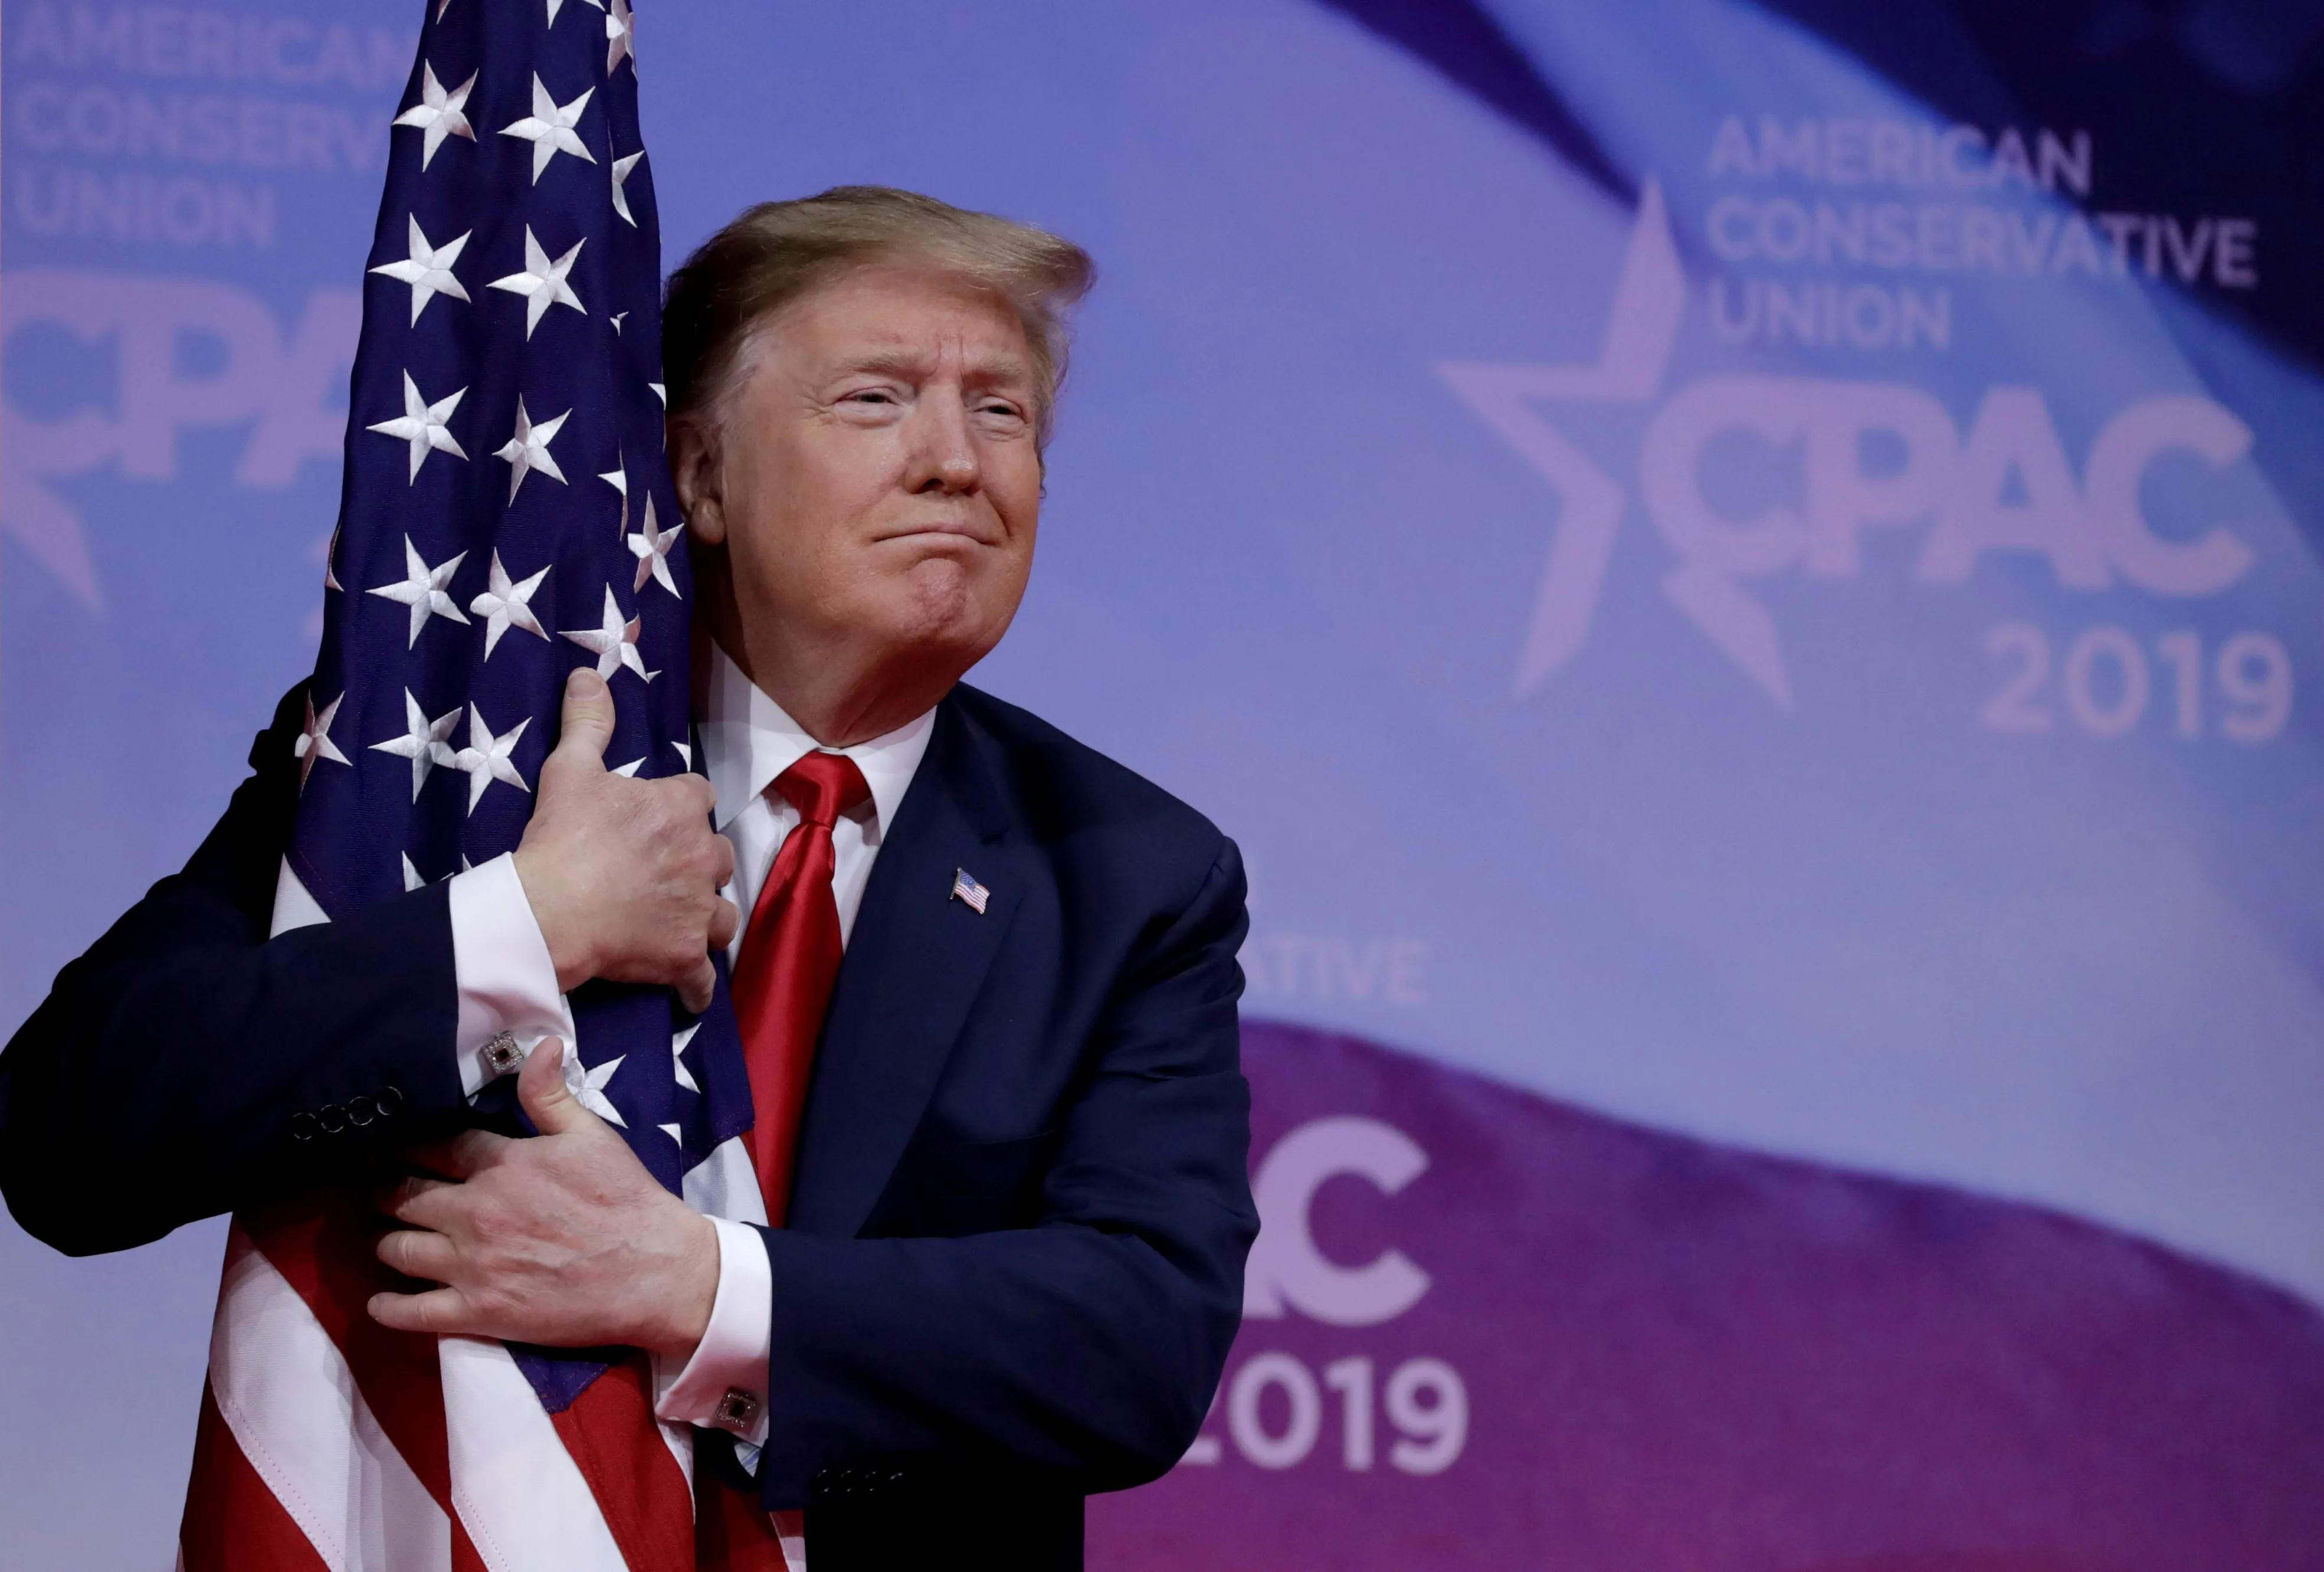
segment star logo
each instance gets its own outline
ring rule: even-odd
[[[410,443],[408,484],[414,482],[429,450],[444,451],[466,461],[466,454],[448,430],[447,421],[467,390],[464,387],[433,404],[425,400],[408,370],[404,374],[405,415],[369,426],[365,429]]]
[[[698,1031],[699,1022],[686,1027],[674,1034],[671,1046],[674,1077],[677,1085],[683,1089],[699,1095],[700,1088],[688,1069],[683,1059],[684,1052]]]
[[[569,284],[568,276],[586,239],[579,241],[552,263],[528,225],[525,231],[526,262],[524,271],[491,281],[487,287],[527,297],[527,340],[551,304],[561,304],[586,315],[586,310]]]
[[[404,757],[411,763],[412,799],[415,802],[431,770],[438,764],[451,764],[454,756],[447,740],[462,715],[459,706],[431,722],[410,689],[406,689],[407,733],[371,745],[374,750]]]
[[[1518,698],[1532,692],[1576,654],[1588,636],[1628,496],[1625,487],[1541,414],[1536,402],[1644,406],[1662,389],[1684,307],[1685,282],[1658,182],[1647,178],[1599,357],[1582,365],[1443,362],[1435,368],[1454,392],[1557,491],[1560,500],[1558,519],[1519,659],[1514,689]],[[1665,584],[1666,593],[1700,621],[1677,583],[1683,568]]]
[[[626,667],[650,683],[659,673],[646,670],[636,643],[641,626],[641,617],[622,618],[613,592],[609,585],[605,587],[602,624],[598,628],[574,631],[559,630],[562,636],[596,653],[595,670],[600,678],[608,681],[619,670]]]
[[[625,536],[629,549],[639,559],[633,592],[641,592],[650,579],[659,583],[673,596],[679,595],[668,565],[669,552],[684,530],[683,522],[667,532],[657,531],[654,498],[648,495],[641,531]]]
[[[622,219],[635,228],[636,224],[626,198],[625,182],[635,167],[645,156],[642,149],[638,153],[615,160],[612,166],[612,201],[613,208]]]
[[[500,134],[521,138],[533,143],[532,179],[535,183],[556,155],[561,152],[592,163],[596,161],[574,130],[595,90],[589,88],[567,104],[558,106],[536,72],[532,78],[532,114],[503,128]]]
[[[488,588],[471,600],[470,613],[486,619],[485,657],[488,661],[502,635],[512,625],[547,640],[548,634],[530,608],[529,600],[550,570],[546,567],[521,582],[512,582],[495,549],[490,565]]]
[[[102,612],[104,601],[78,511],[37,476],[12,443],[7,464],[0,468],[0,533],[13,537],[39,562],[53,572],[90,611]]]
[[[300,763],[301,793],[315,763],[324,759],[347,765],[350,762],[330,739],[329,731],[345,697],[344,693],[335,698],[318,714],[314,707],[310,691],[305,701],[305,719],[301,735],[293,743],[294,755]]]
[[[478,77],[475,72],[457,88],[447,94],[433,73],[432,65],[424,62],[421,102],[404,110],[392,124],[397,126],[417,127],[423,131],[422,169],[424,172],[447,137],[456,135],[475,142],[475,133],[465,114],[465,106]]]
[[[503,781],[529,793],[530,790],[512,762],[512,754],[530,719],[521,719],[512,731],[495,736],[484,720],[479,708],[473,703],[468,707],[470,743],[446,761],[451,766],[469,775],[468,811],[470,815],[493,781]]]
[[[511,464],[512,470],[509,498],[512,504],[525,476],[535,468],[564,485],[566,481],[549,448],[572,411],[537,425],[530,421],[520,394],[513,437],[498,449],[494,455]]]
[[[436,567],[429,566],[406,534],[407,578],[369,589],[367,593],[405,604],[410,609],[408,649],[416,646],[417,636],[431,616],[443,616],[466,625],[468,620],[453,601],[446,589],[466,552],[458,553]]]
[[[465,233],[438,248],[431,246],[414,215],[408,218],[408,258],[371,268],[368,272],[386,276],[410,286],[410,322],[415,326],[427,304],[438,292],[466,302],[470,296],[450,270],[473,232]]]

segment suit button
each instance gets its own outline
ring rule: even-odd
[[[293,1115],[289,1123],[290,1133],[294,1140],[304,1142],[312,1140],[318,1132],[318,1123],[312,1114],[301,1112]]]
[[[391,1085],[383,1087],[374,1099],[381,1117],[392,1117],[401,1107],[404,1102],[403,1095],[398,1088]]]
[[[347,1127],[347,1110],[335,1103],[326,1105],[317,1113],[317,1120],[320,1127],[325,1133],[336,1134],[344,1132]]]
[[[349,1123],[358,1128],[368,1126],[377,1116],[376,1104],[371,1097],[359,1095],[351,1098],[346,1105]]]

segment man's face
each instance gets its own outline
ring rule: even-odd
[[[790,303],[763,324],[700,482],[687,486],[690,521],[705,543],[724,546],[739,631],[755,662],[874,659],[962,673],[995,645],[1015,614],[1029,574],[1041,489],[1033,366],[1018,314],[1006,301],[943,272],[898,264],[862,266]]]

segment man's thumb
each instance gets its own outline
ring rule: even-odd
[[[595,1120],[595,1116],[575,1096],[567,1081],[564,1063],[567,1050],[559,1039],[545,1038],[535,1046],[519,1074],[518,1090],[521,1106],[541,1135],[561,1134]]]
[[[574,668],[566,685],[562,707],[560,737],[555,754],[564,762],[586,761],[602,771],[604,755],[613,730],[616,711],[609,689],[594,669],[586,666]]]

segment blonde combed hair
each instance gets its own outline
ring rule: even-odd
[[[770,315],[812,290],[858,266],[882,262],[924,263],[960,275],[1008,299],[1018,311],[1034,362],[1038,395],[1037,430],[1046,445],[1066,365],[1070,335],[1065,314],[1094,282],[1095,264],[1080,246],[1038,228],[893,188],[850,185],[798,199],[761,204],[745,210],[697,248],[669,278],[664,299],[662,345],[670,418],[717,421],[755,331]]]

